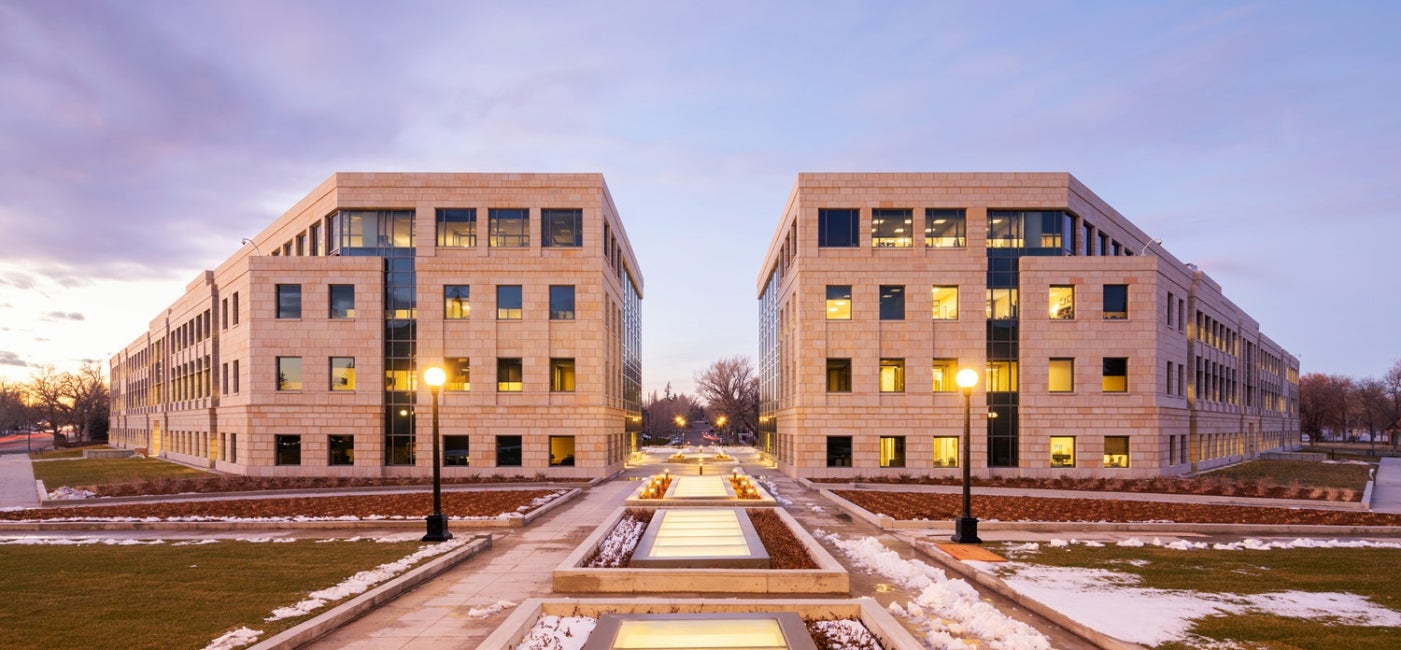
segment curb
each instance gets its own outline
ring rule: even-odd
[[[308,488],[223,492],[190,493],[112,497],[97,497],[86,499],[47,500],[47,492],[40,492],[40,507],[76,507],[150,502],[155,503],[177,501],[266,499],[271,498],[325,495],[390,494],[431,490],[431,485],[380,486],[327,488]],[[537,482],[506,484],[451,484],[442,486],[442,492],[453,492],[478,490],[555,489],[583,489],[579,486],[592,487],[595,481],[584,483],[573,483],[561,484],[546,482]]]
[[[283,631],[268,639],[251,646],[251,650],[281,650],[299,647],[334,630],[434,578],[481,552],[492,548],[492,536],[488,534],[474,536],[473,541],[456,550],[422,565],[302,623]]]

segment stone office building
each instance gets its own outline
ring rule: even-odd
[[[981,476],[1143,477],[1186,473],[1255,457],[1264,451],[1298,444],[1298,359],[1263,334],[1257,322],[1224,296],[1220,286],[1202,270],[1178,260],[1068,173],[816,173],[799,175],[763,262],[757,285],[760,308],[761,441],[788,474],[807,477],[958,475],[964,404],[953,378],[960,367],[982,371],[972,397],[972,471]]]
[[[425,368],[439,364],[447,373],[439,407],[445,473],[594,477],[620,469],[640,426],[640,307],[643,279],[607,187],[599,174],[338,173],[334,174],[225,261],[189,282],[185,294],[150,321],[149,329],[111,359],[112,443],[201,467],[257,476],[366,476],[427,475],[431,470],[430,392],[420,379]]]

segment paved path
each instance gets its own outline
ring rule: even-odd
[[[37,507],[39,503],[31,462],[27,454],[21,453],[0,455],[0,509],[33,507]]]
[[[1401,514],[1401,458],[1383,457],[1376,474],[1372,498],[1372,508],[1375,512]]]

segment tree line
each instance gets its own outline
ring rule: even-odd
[[[732,443],[740,442],[743,436],[757,432],[759,412],[759,386],[757,374],[750,359],[741,355],[737,355],[717,360],[695,375],[697,395],[673,393],[669,381],[660,395],[655,390],[643,398],[643,432],[655,442],[680,434],[683,430],[703,421],[718,433],[724,441]]]
[[[59,371],[53,366],[44,366],[35,369],[28,380],[23,382],[0,380],[0,432],[45,431],[74,440],[106,439],[109,426],[110,393],[103,367],[100,362],[86,362],[76,371]]]
[[[1300,423],[1302,432],[1318,439],[1349,440],[1365,439],[1372,441],[1387,441],[1395,448],[1401,427],[1401,359],[1398,359],[1382,377],[1355,378],[1337,374],[1311,373],[1302,376],[1299,383],[1300,403]]]

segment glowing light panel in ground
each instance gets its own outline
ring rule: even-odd
[[[668,497],[672,498],[724,498],[732,495],[728,485],[728,479],[721,476],[699,476],[695,477],[676,477],[677,484]]]

